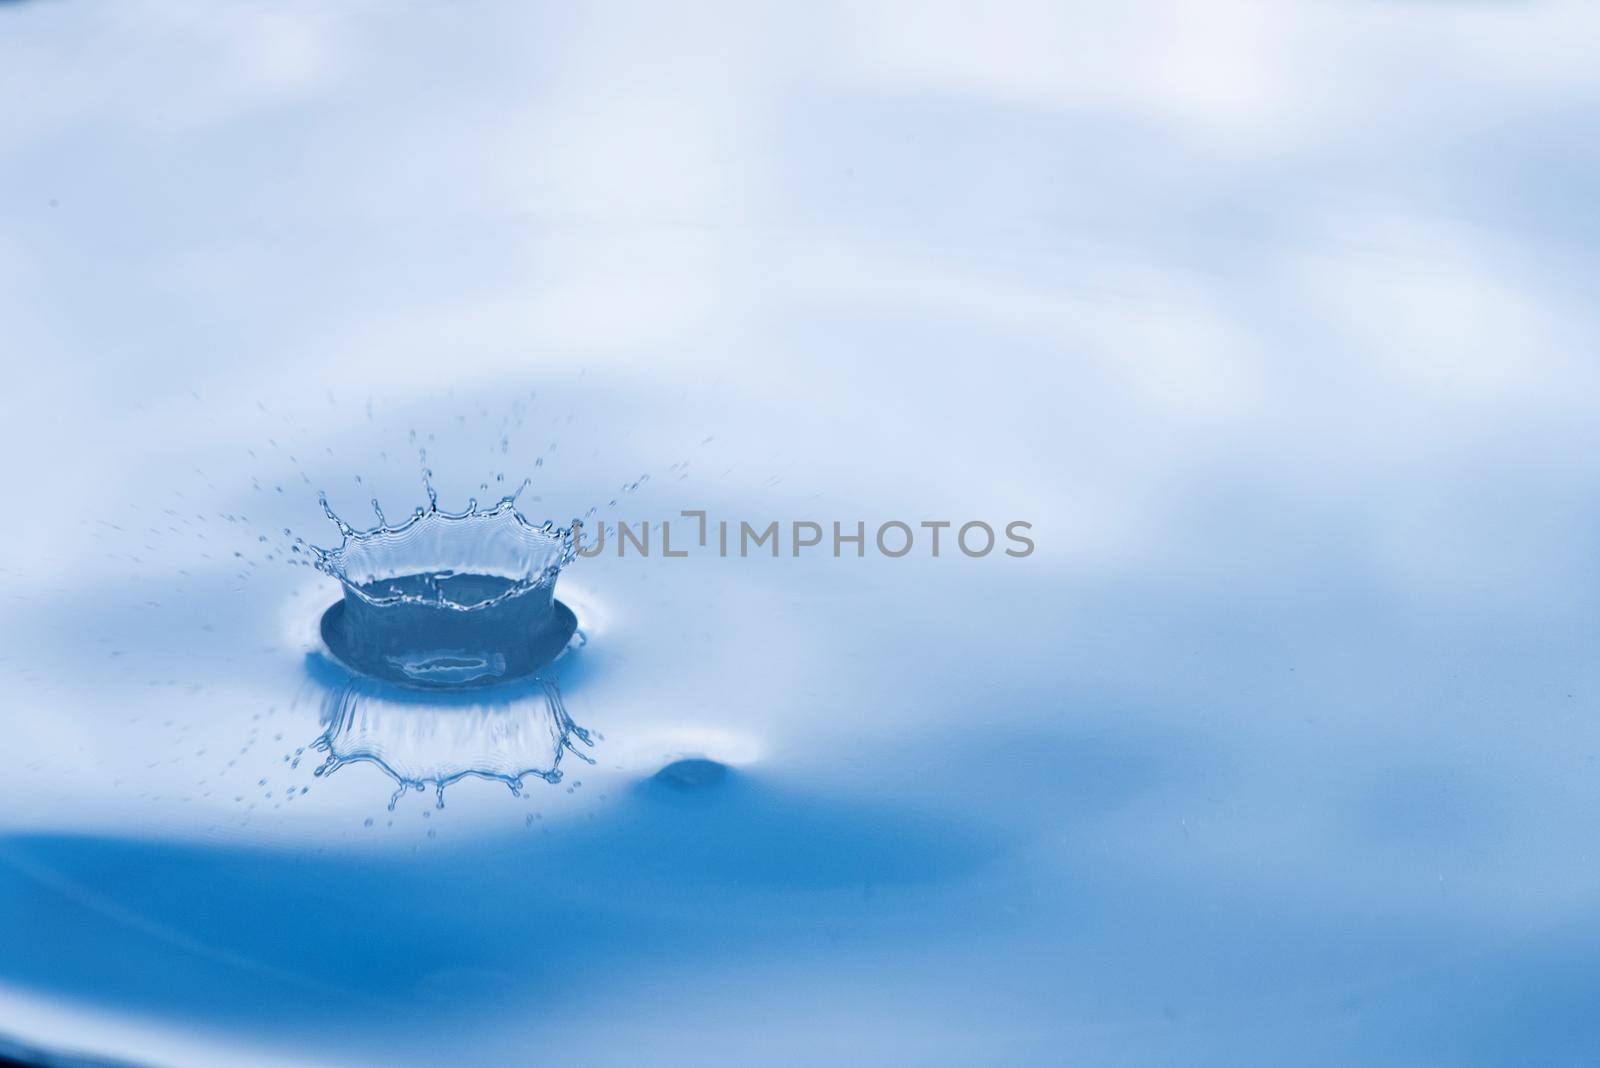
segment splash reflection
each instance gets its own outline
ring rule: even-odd
[[[314,774],[323,778],[352,763],[371,763],[397,784],[388,804],[391,810],[408,790],[434,789],[436,806],[443,808],[445,788],[467,776],[503,782],[516,796],[530,777],[554,784],[562,780],[562,760],[567,753],[592,764],[594,760],[579,748],[595,744],[588,731],[574,723],[566,709],[554,670],[497,686],[460,690],[424,690],[406,687],[351,672],[320,651],[307,656],[311,695],[320,703],[321,734],[311,746],[325,758]]]

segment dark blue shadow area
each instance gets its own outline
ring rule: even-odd
[[[899,938],[930,922],[916,908],[887,912],[866,902],[863,887],[931,887],[972,873],[998,856],[1003,845],[976,828],[911,812],[815,797],[732,775],[688,789],[647,781],[594,819],[562,821],[460,846],[433,843],[426,853],[350,855],[68,835],[19,835],[0,840],[0,906],[8,943],[0,960],[0,981],[185,1017],[262,1021],[313,1018],[335,997],[342,1013],[398,1013],[414,1001],[423,977],[438,973],[507,973],[524,993],[553,998],[606,976],[696,955],[779,954],[828,926]]]
[[[132,1062],[116,1061],[48,1050],[8,1039],[0,1033],[0,1068],[133,1068]],[[0,0],[1,8],[7,0]]]
[[[624,790],[594,814],[458,844],[432,840],[421,853],[296,850],[37,833],[0,838],[0,982],[223,1027],[335,1026],[365,1020],[403,1049],[406,1036],[514,1006],[529,1035],[641,976],[683,977],[684,984],[777,965],[826,983],[831,963],[894,962],[901,994],[954,1025],[987,1018],[998,1006],[1040,1045],[1010,1049],[1021,1060],[1052,1064],[1069,1048],[1085,1063],[1239,1063],[1238,1050],[1256,1051],[1255,1063],[1583,1063],[1600,1038],[1590,1007],[1600,998],[1600,928],[1582,915],[1535,934],[1441,897],[1435,907],[1382,908],[1319,887],[1289,859],[1266,858],[1295,876],[1271,894],[1233,877],[1226,853],[1208,873],[1204,838],[1193,839],[1191,865],[1144,863],[1105,853],[1095,816],[1183,805],[1220,766],[1215,751],[1129,730],[1006,736],[966,762],[968,771],[994,783],[988,811],[974,821],[778,783],[703,760],[684,760]],[[914,768],[943,782],[957,771],[936,758],[956,747],[936,738]]]

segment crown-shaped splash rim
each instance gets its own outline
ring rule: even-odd
[[[419,508],[404,522],[390,526],[374,500],[377,526],[357,530],[334,513],[324,494],[318,496],[326,516],[340,529],[341,545],[330,549],[312,547],[315,567],[338,580],[348,593],[373,606],[416,604],[460,611],[479,611],[534,590],[552,587],[560,571],[576,556],[576,523],[561,527],[549,521],[534,524],[517,510],[515,493],[484,510],[472,499],[464,512],[442,511],[432,491],[428,508]]]

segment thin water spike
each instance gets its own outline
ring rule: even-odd
[[[428,464],[427,450],[425,446],[417,449],[419,465],[421,469],[423,483],[429,502],[429,511],[438,511],[437,494],[432,482],[433,472]],[[410,436],[411,443],[415,444],[416,436],[414,429]]]
[[[387,522],[378,499],[375,495],[371,500],[371,507],[381,527],[382,526],[387,526]]]
[[[388,802],[387,807],[390,812],[394,811],[399,800],[405,793],[407,789],[407,784],[401,783],[391,796]]]
[[[442,810],[445,806],[444,797],[445,785],[443,781],[436,783],[436,809]]]
[[[342,535],[347,537],[355,533],[353,529],[332,510],[325,491],[318,491],[318,500],[327,518],[334,523]]]
[[[432,482],[433,472],[430,468],[424,467],[422,471],[423,483],[429,502],[429,511],[438,511],[438,504],[437,493]]]

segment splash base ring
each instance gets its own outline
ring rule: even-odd
[[[332,604],[321,616],[319,632],[331,655],[343,666],[356,673],[407,687],[432,690],[486,687],[530,677],[559,657],[577,631],[577,617],[570,607],[555,599],[541,625],[504,628],[490,642],[476,641],[464,646],[457,635],[442,641],[418,641],[415,632],[407,632],[400,641],[392,634],[372,633],[369,628],[354,625],[347,598]]]

